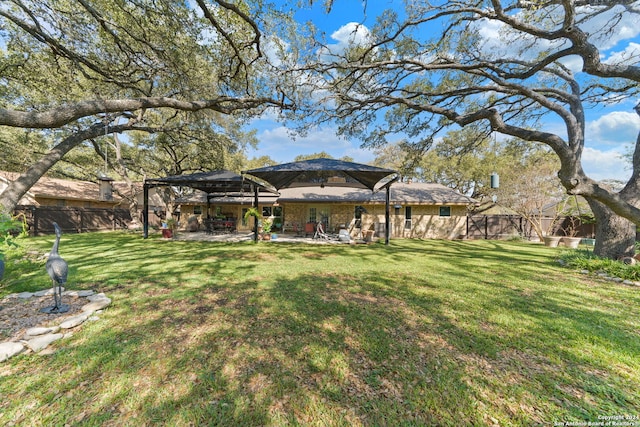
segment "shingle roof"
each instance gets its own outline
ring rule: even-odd
[[[67,180],[55,178],[42,177],[29,189],[29,194],[34,197],[73,200],[96,201],[100,200],[100,187],[97,183],[86,181]],[[19,173],[0,171],[0,176],[9,181],[17,179],[20,175]],[[120,197],[114,194],[112,202],[120,201]]]
[[[475,203],[474,200],[452,189],[440,184],[430,183],[394,183],[390,188],[390,204],[424,204],[435,205],[450,204],[464,205]],[[297,187],[280,190],[281,196],[277,199],[281,202],[307,201],[312,202],[344,202],[367,203],[385,203],[386,196],[385,191],[372,192],[364,189],[345,187],[327,187],[322,188],[318,187]]]
[[[260,203],[284,202],[295,203],[323,203],[378,204],[385,204],[386,194],[385,190],[374,192],[368,189],[358,188],[344,186],[306,187],[297,187],[282,189],[279,197],[271,196],[259,196]],[[429,183],[394,183],[390,188],[390,204],[462,205],[476,204],[475,200],[441,184]],[[243,198],[237,197],[216,198],[212,203],[218,204],[239,203],[251,204],[253,199],[248,196]],[[197,193],[190,197],[178,199],[177,203],[206,203],[206,195],[202,193]]]

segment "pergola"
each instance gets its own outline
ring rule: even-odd
[[[345,161],[321,158],[254,169],[242,172],[243,176],[250,176],[255,177],[271,185],[277,190],[293,187],[304,186],[347,186],[369,189],[373,192],[386,188],[385,223],[385,242],[389,245],[390,231],[390,185],[400,177],[394,170]],[[336,177],[344,178],[344,181],[335,179]]]
[[[144,238],[148,238],[149,218],[148,214],[149,204],[149,189],[161,186],[189,187],[207,193],[207,204],[213,198],[229,196],[243,196],[249,194],[254,196],[254,206],[258,206],[258,197],[260,192],[267,192],[278,195],[277,190],[266,184],[260,183],[246,176],[242,176],[227,170],[220,170],[218,171],[204,172],[185,175],[168,176],[163,178],[155,178],[145,180],[143,188],[144,197],[143,218],[143,228]]]

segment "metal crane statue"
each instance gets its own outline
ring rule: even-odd
[[[56,236],[56,239],[53,246],[45,266],[47,271],[53,282],[54,305],[42,309],[39,311],[46,313],[64,313],[69,311],[69,306],[62,304],[62,285],[66,283],[68,272],[68,263],[59,255],[58,250],[60,240],[62,233],[60,228],[57,223],[53,223]]]

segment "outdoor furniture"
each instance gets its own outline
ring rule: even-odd
[[[295,234],[296,237],[303,237],[304,235],[304,231],[297,222],[292,224],[293,230]]]
[[[322,223],[318,223],[316,227],[316,231],[314,235],[314,239],[319,238],[317,239],[330,240],[339,240],[339,236],[335,234],[329,234],[324,231],[324,227]]]
[[[207,234],[222,233],[229,233],[237,231],[237,222],[235,218],[217,219],[212,218],[208,218],[204,221],[205,225],[205,230]]]
[[[305,236],[306,237],[310,235],[314,235],[316,231],[316,224],[313,222],[308,222],[305,224],[305,228],[304,232]]]

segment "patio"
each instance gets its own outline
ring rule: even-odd
[[[165,240],[190,241],[228,242],[241,242],[254,240],[254,233],[227,233],[213,234],[203,231],[187,232],[181,231],[176,234],[175,238]],[[350,242],[341,242],[337,240],[329,240],[311,237],[297,236],[293,234],[285,233],[286,234],[278,233],[276,238],[272,236],[270,242],[277,243],[290,243],[323,244],[364,244],[364,241],[354,240]],[[270,243],[264,242],[266,244]]]

